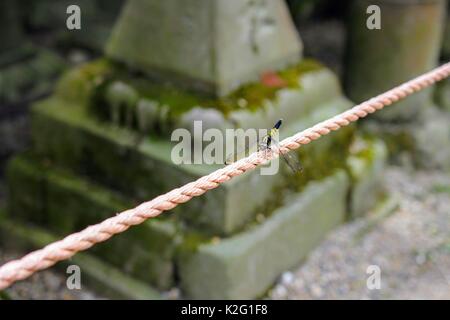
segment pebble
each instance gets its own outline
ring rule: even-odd
[[[288,271],[288,272],[283,273],[281,279],[281,283],[284,285],[289,285],[293,283],[294,277],[293,273]]]

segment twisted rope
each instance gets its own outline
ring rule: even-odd
[[[72,234],[61,240],[50,244],[43,248],[28,254],[20,259],[9,262],[0,267],[0,290],[8,287],[15,282],[26,278],[38,271],[48,268],[60,261],[70,258],[78,252],[88,249],[96,244],[107,240],[114,235],[125,231],[131,226],[139,224],[162,213],[203,194],[225,182],[279,156],[278,151],[264,154],[260,152],[249,156],[186,185],[159,196],[149,202],[145,202],[133,209],[127,210],[96,225],[92,225],[77,233]],[[445,78],[450,75],[450,62],[354,107],[344,112],[303,131],[283,140],[280,144],[280,152],[285,153],[298,148],[351,123],[408,96]]]

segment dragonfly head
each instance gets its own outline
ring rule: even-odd
[[[279,119],[275,124],[271,130],[270,131],[270,136],[273,136],[277,134],[282,123],[282,119]]]
[[[274,124],[273,129],[279,129],[282,124],[282,121],[284,120],[280,119],[275,123],[275,126]]]

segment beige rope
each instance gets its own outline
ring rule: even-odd
[[[67,259],[79,252],[87,249],[98,243],[105,241],[114,235],[125,231],[131,226],[139,224],[147,219],[155,217],[161,213],[217,187],[222,183],[276,157],[279,155],[275,153],[255,153],[249,156],[199,179],[142,204],[135,208],[123,212],[96,225],[90,226],[80,232],[72,234],[62,240],[52,243],[41,249],[33,252],[20,259],[9,262],[0,267],[0,290],[6,288],[15,282],[26,278],[38,271],[48,268],[59,261]],[[450,62],[442,66],[358,105],[336,116],[283,140],[280,144],[282,153],[288,152],[319,138],[350,123],[366,116],[407,96],[449,76],[450,72]]]

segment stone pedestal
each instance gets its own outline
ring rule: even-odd
[[[405,165],[414,165],[415,167],[450,169],[450,150],[448,147],[450,144],[450,117],[448,113],[435,107],[429,107],[420,119],[406,123],[380,123],[373,121],[368,121],[364,127],[366,131],[379,137],[385,141],[392,160],[397,163],[401,163]]]
[[[8,168],[9,202],[9,221],[32,223],[60,235],[75,231],[209,173],[223,165],[175,165],[171,159],[172,143],[169,136],[176,127],[192,130],[192,121],[203,120],[204,128],[243,128],[268,129],[280,118],[285,118],[280,138],[293,134],[348,109],[352,104],[342,93],[338,79],[331,71],[315,61],[300,59],[301,43],[291,24],[284,3],[280,1],[221,0],[179,1],[132,0],[127,3],[109,44],[107,57],[70,70],[59,82],[52,96],[35,104],[32,109],[33,150],[12,160]],[[130,277],[143,281],[161,290],[180,285],[185,298],[254,298],[262,295],[281,272],[298,264],[329,230],[350,216],[356,216],[371,208],[360,204],[367,190],[377,186],[374,177],[385,162],[378,143],[365,142],[357,151],[351,151],[355,138],[354,126],[350,125],[292,153],[303,163],[304,173],[294,175],[282,162],[279,174],[265,177],[255,170],[236,178],[209,192],[95,247],[91,252]],[[282,85],[272,86],[258,76],[269,71]],[[196,91],[198,83],[206,84],[208,95]]]
[[[127,3],[116,26],[106,50],[108,55],[142,71],[150,75],[170,81],[191,89],[199,90],[214,95],[224,95],[244,83],[257,79],[260,73],[267,70],[283,68],[298,61],[301,55],[302,45],[291,21],[286,6],[282,1],[224,0],[186,0],[182,6],[178,0],[132,0]]]
[[[381,93],[434,68],[438,64],[441,48],[446,12],[446,2],[439,0],[420,0],[416,1],[400,0],[383,0],[373,1],[359,0],[353,2],[348,27],[347,69],[345,79],[346,90],[350,98],[357,102],[361,102]],[[447,167],[450,160],[450,153],[443,151],[448,149],[449,138],[447,128],[450,124],[444,115],[435,110],[433,92],[435,88],[431,87],[417,93],[378,112],[365,121],[368,130],[384,137],[391,156],[394,160],[409,158],[415,165],[429,167]],[[369,30],[365,24],[369,16],[365,11],[370,4],[380,6],[381,29]],[[438,104],[446,105],[446,93],[445,89],[438,92]]]
[[[431,69],[437,65],[440,52],[444,21],[446,14],[445,0],[378,0],[374,1],[364,0],[358,0],[353,2],[348,22],[348,43],[346,64],[345,87],[348,95],[354,102],[361,102],[396,86]],[[420,112],[431,105],[431,89],[426,89],[373,115],[374,118],[395,122],[416,119]],[[381,29],[369,30],[365,24],[369,16],[366,12],[368,5],[378,5],[381,11]]]

